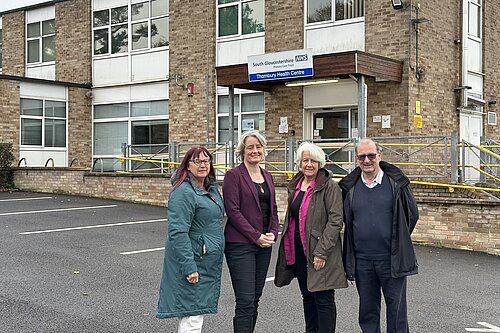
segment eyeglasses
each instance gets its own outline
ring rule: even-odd
[[[367,156],[369,160],[372,161],[377,157],[377,153],[372,153],[370,154],[360,155],[356,155],[357,160],[361,162],[365,160]]]
[[[198,166],[199,166],[203,163],[205,165],[210,165],[211,161],[211,159],[202,160],[198,159],[194,159],[189,161],[193,163]]]
[[[249,151],[253,151],[256,147],[257,150],[260,150],[264,147],[261,145],[247,145],[249,146],[245,146],[245,149]]]

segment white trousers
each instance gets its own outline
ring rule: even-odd
[[[198,316],[179,317],[178,320],[178,333],[201,333],[201,331],[203,323],[203,315],[196,315]]]

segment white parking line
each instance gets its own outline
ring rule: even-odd
[[[119,253],[122,255],[136,254],[143,253],[158,251],[161,251],[165,249],[166,248],[162,247],[160,248],[156,248],[141,250],[125,252]]]
[[[26,235],[37,234],[48,233],[79,230],[98,228],[129,225],[140,224],[160,222],[166,221],[165,217],[164,219],[147,220],[139,221],[127,222],[108,224],[97,225],[85,226],[67,228],[55,229],[44,230],[36,231],[24,232],[18,233],[21,235]]]
[[[26,198],[21,198],[5,199],[1,199],[0,202],[5,202],[18,201],[22,201],[39,200],[47,199],[51,199],[54,197],[30,197]]]
[[[44,210],[30,211],[14,212],[4,213],[0,213],[0,216],[18,215],[29,214],[43,213],[50,212],[66,211],[79,210],[91,209],[108,208],[116,207],[118,205],[105,205],[103,206],[96,206],[78,207],[68,208],[52,209]]]

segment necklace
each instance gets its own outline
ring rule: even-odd
[[[265,183],[260,183],[254,182],[260,189],[261,193],[265,193],[264,189],[262,185],[263,184]]]

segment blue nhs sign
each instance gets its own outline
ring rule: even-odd
[[[248,56],[248,64],[249,82],[265,81],[305,77],[309,77],[314,75],[313,64],[312,49],[303,49],[297,50]]]

